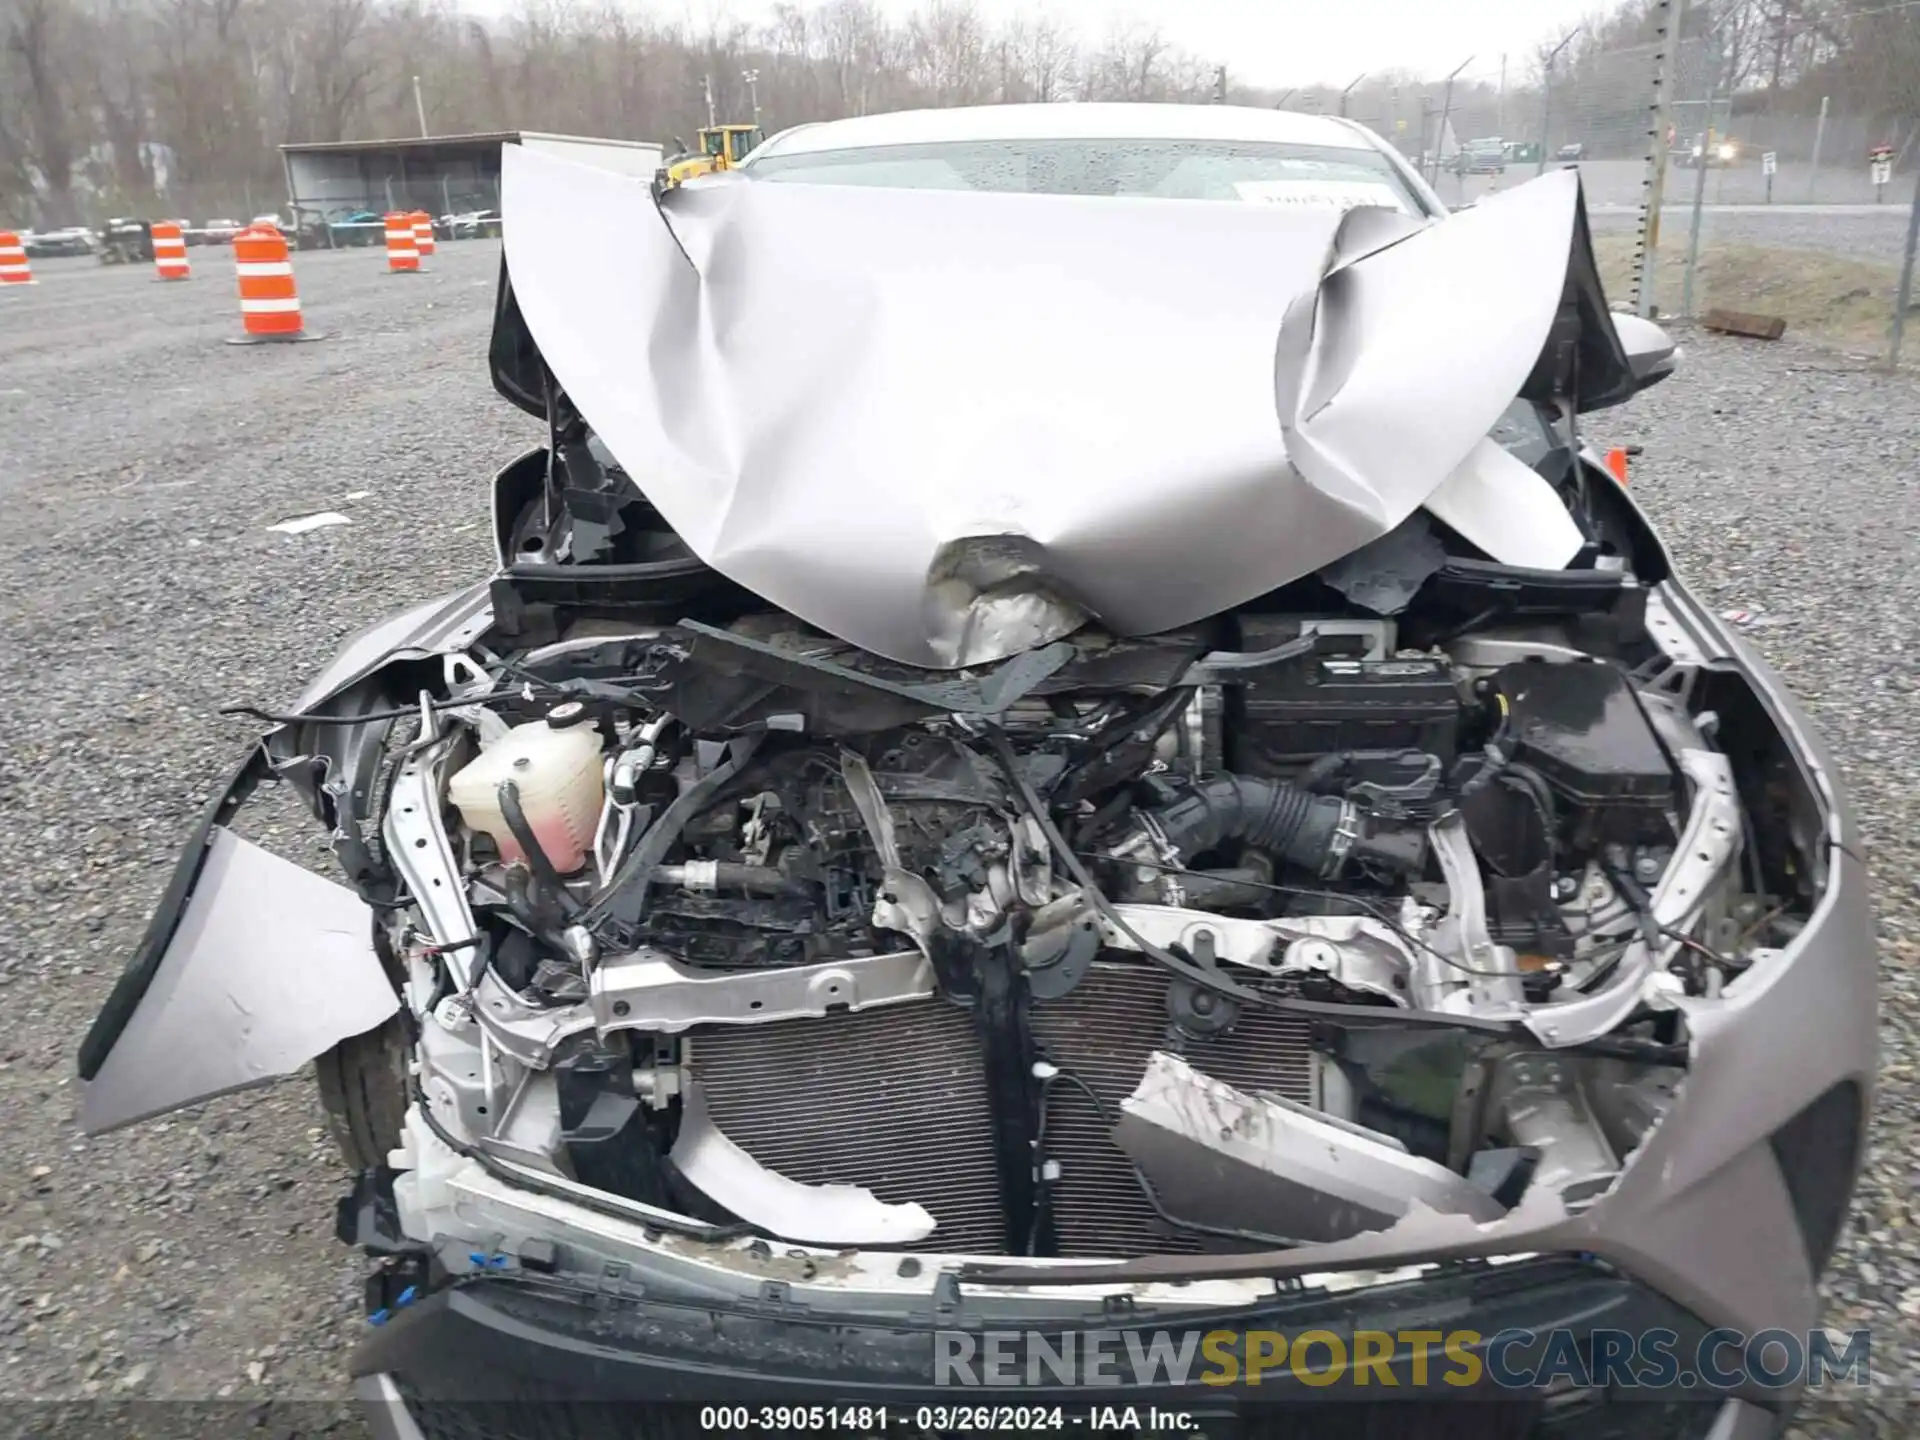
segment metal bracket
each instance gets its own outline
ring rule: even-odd
[[[1448,937],[1441,947],[1459,954],[1468,973],[1449,967],[1439,954],[1423,950],[1414,963],[1416,1001],[1423,1009],[1446,1009],[1445,999],[1457,990],[1463,977],[1474,1013],[1516,1012],[1524,1006],[1524,993],[1516,958],[1511,950],[1493,943],[1488,928],[1485,894],[1481,873],[1461,814],[1456,811],[1428,827],[1430,841],[1449,891],[1448,915],[1443,925]]]
[[[404,759],[393,782],[382,830],[390,862],[407,884],[438,945],[446,947],[470,942],[477,933],[440,812],[442,774],[448,757],[450,737],[441,737],[431,699],[423,693],[421,729],[411,753]]]
[[[592,973],[589,999],[594,1025],[601,1033],[631,1029],[674,1034],[702,1024],[761,1024],[801,1018],[817,1018],[839,1009],[854,1011],[935,996],[933,965],[918,951],[762,971],[730,972],[690,967],[658,951],[643,950],[606,960]]]

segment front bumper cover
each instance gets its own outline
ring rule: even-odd
[[[985,1340],[996,1328],[990,1301],[963,1296],[951,1313],[824,1319],[773,1299],[738,1306],[654,1296],[607,1276],[515,1276],[475,1279],[415,1303],[369,1333],[352,1363],[364,1398],[389,1408],[383,1431],[435,1437],[550,1435],[562,1408],[573,1431],[633,1434],[696,1434],[724,1406],[732,1428],[761,1428],[797,1408],[885,1407],[888,1417],[872,1433],[923,1426],[956,1431],[986,1427],[981,1411],[1017,1406],[1039,1429],[1053,1428],[1045,1411],[1060,1407],[1059,1428],[1089,1430],[1107,1408],[1182,1415],[1206,1434],[1306,1433],[1334,1436],[1499,1436],[1596,1440],[1600,1437],[1756,1437],[1773,1434],[1783,1418],[1767,1398],[1669,1391],[1511,1390],[1444,1379],[1465,1362],[1442,1363],[1438,1339],[1416,1371],[1414,1346],[1401,1346],[1390,1360],[1391,1386],[1377,1370],[1368,1386],[1309,1386],[1281,1367],[1251,1386],[1202,1384],[1199,1364],[1174,1384],[1162,1369],[1158,1383],[1061,1383],[1054,1372],[1029,1385],[957,1384],[935,1355],[958,1332]],[[1502,1330],[1676,1332],[1682,1349],[1697,1343],[1708,1327],[1645,1287],[1576,1258],[1546,1258],[1500,1266],[1470,1266],[1417,1281],[1341,1294],[1305,1290],[1232,1311],[1089,1315],[1084,1304],[1048,1323],[1029,1318],[1007,1323],[1071,1357],[1097,1331],[1119,1354],[1160,1334],[1325,1330],[1351,1346],[1355,1330],[1496,1334]]]

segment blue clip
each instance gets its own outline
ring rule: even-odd
[[[412,1303],[418,1296],[417,1286],[408,1286],[396,1297],[395,1308],[402,1308]]]
[[[488,1254],[476,1251],[469,1253],[469,1260],[476,1268],[498,1270],[506,1270],[512,1262],[510,1257],[502,1253]]]
[[[391,1313],[388,1309],[382,1308],[369,1315],[368,1323],[373,1326],[384,1325],[390,1317]]]

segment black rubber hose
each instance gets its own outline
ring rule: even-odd
[[[1221,774],[1195,787],[1179,799],[1150,813],[1184,862],[1208,853],[1232,838],[1298,866],[1320,874],[1331,856],[1345,802],[1339,798],[1318,796],[1288,783],[1241,775]]]
[[[496,795],[503,819],[509,831],[524,853],[530,871],[563,912],[571,914],[579,909],[573,897],[566,889],[556,868],[540,843],[521,806],[517,784],[511,780],[504,780],[497,786]]]

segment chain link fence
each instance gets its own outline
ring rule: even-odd
[[[1781,321],[1793,332],[1861,354],[1883,354],[1895,360],[1904,318],[1903,277],[1915,174],[1914,123],[1894,110],[1869,106],[1860,91],[1828,85],[1839,77],[1815,75],[1796,87],[1737,82],[1738,56],[1730,36],[1713,30],[1680,43],[1668,103],[1671,166],[1656,228],[1661,274],[1652,292],[1661,310],[1698,318],[1716,310]]]
[[[1419,165],[1449,206],[1465,206],[1557,166],[1579,168],[1602,272],[1613,304],[1654,316],[1698,320],[1715,311],[1783,321],[1788,332],[1855,353],[1892,358],[1915,299],[1909,243],[1920,180],[1920,0],[1843,0],[1818,8],[1793,0],[1753,0],[1745,5],[1666,0],[1650,7],[1640,42],[1599,45],[1580,32],[1498,56],[1468,58],[1450,76],[1360,78],[1341,95],[1338,109],[1379,132]]]

